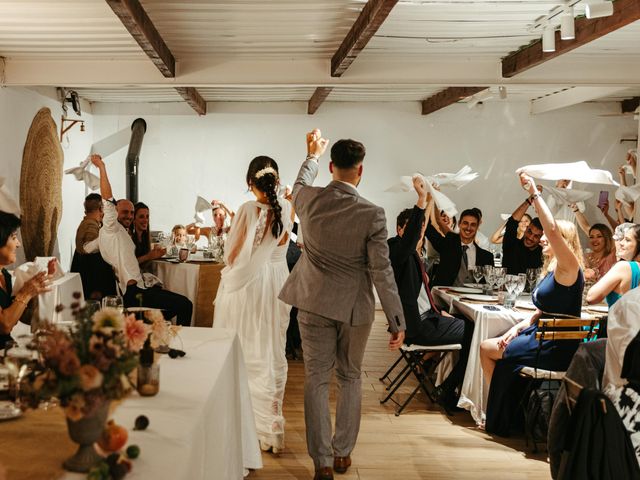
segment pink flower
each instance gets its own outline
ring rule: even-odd
[[[91,365],[85,365],[81,366],[78,374],[80,379],[80,383],[83,390],[86,391],[98,388],[102,385],[103,381],[103,375],[95,366]]]
[[[72,350],[68,350],[64,352],[59,360],[59,371],[64,375],[68,376],[72,375],[76,373],[80,367],[80,361],[76,353]]]
[[[144,345],[149,333],[149,328],[142,320],[136,320],[135,315],[129,315],[125,320],[125,324],[124,331],[127,344],[127,348],[137,353]]]

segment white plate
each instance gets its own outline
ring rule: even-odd
[[[464,287],[467,287],[477,289],[481,287],[478,287],[476,283],[463,283]]]
[[[6,401],[0,401],[0,421],[13,419],[21,416],[22,414],[21,410],[13,405],[13,403]]]
[[[129,307],[125,309],[131,313],[138,312],[142,312],[159,310],[159,309],[148,307]]]
[[[535,310],[538,308],[530,301],[522,300],[518,300],[516,303],[516,307],[519,308],[527,310]]]
[[[173,258],[169,258],[165,259],[166,262],[171,263],[179,263],[181,262],[177,259]]]
[[[480,294],[482,293],[482,289],[477,288],[465,287],[450,287],[449,290],[451,292],[463,294]]]
[[[198,257],[196,258],[191,258],[187,261],[192,262],[211,262],[211,263],[215,262],[215,259],[211,258]]]
[[[609,307],[605,305],[590,305],[584,308],[586,309],[584,310],[600,313],[608,313],[609,309]]]
[[[498,300],[497,296],[492,295],[474,294],[467,294],[462,297],[461,296],[461,300],[468,300],[476,302],[485,302],[496,303]]]

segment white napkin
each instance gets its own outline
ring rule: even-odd
[[[67,174],[74,175],[78,181],[84,181],[88,188],[92,190],[98,190],[100,183],[99,177],[89,171],[90,165],[91,165],[89,157],[82,162],[81,162],[79,166],[68,169],[63,173]]]
[[[640,197],[640,184],[637,184],[633,186],[621,186],[616,190],[615,194],[615,198],[628,206],[632,203],[635,203]]]
[[[21,214],[21,210],[18,203],[11,195],[8,189],[5,184],[6,179],[4,177],[0,177],[0,211],[7,213],[13,214],[20,218]]]
[[[445,195],[433,187],[434,184],[441,186],[451,186],[460,188],[478,177],[477,173],[471,171],[471,167],[465,166],[456,173],[441,173],[430,176],[423,176],[417,173],[414,175],[420,175],[424,180],[439,210],[443,210],[448,216],[452,217],[457,214],[457,209],[454,203]],[[413,190],[413,176],[402,176],[399,182],[386,189],[387,192],[407,192]]]
[[[194,217],[196,225],[201,225],[205,223],[205,219],[203,214],[213,208],[210,202],[201,196],[197,196],[195,207],[195,212]]]
[[[29,281],[34,276],[43,271],[48,271],[48,262],[52,259],[56,259],[56,268],[51,278],[54,281],[64,276],[64,272],[57,258],[53,257],[36,257],[35,261],[31,262],[27,262],[17,267],[14,272],[13,292],[17,293],[21,290],[25,283]]]
[[[523,166],[517,169],[515,173],[525,173],[534,178],[546,180],[560,180],[564,179],[577,181],[582,183],[605,184],[618,186],[619,185],[613,178],[609,171],[590,168],[586,162],[581,161],[570,163],[555,163],[532,165]]]
[[[513,214],[506,214],[502,213],[504,214],[500,214],[500,218],[505,221],[509,219],[512,215]]]
[[[544,186],[543,191],[549,192],[558,205],[566,205],[575,203],[578,204],[594,196],[593,192],[584,191],[582,190]],[[580,210],[583,211],[584,207]]]

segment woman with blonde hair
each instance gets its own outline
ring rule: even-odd
[[[536,337],[538,319],[553,316],[580,316],[584,283],[582,250],[575,225],[569,221],[556,220],[537,190],[534,179],[525,174],[520,174],[521,185],[529,192],[532,204],[535,208],[543,228],[544,234],[540,241],[545,259],[540,280],[532,294],[532,300],[537,309],[531,317],[516,324],[500,337],[485,340],[481,343],[480,350],[481,361],[486,384],[490,386],[487,409],[486,428],[488,432],[508,436],[514,419],[518,418],[517,407],[527,384],[518,376],[522,366],[531,366],[551,370],[566,370],[580,342],[546,340],[540,345]]]

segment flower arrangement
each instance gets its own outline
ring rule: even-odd
[[[138,364],[140,350],[149,336],[150,327],[132,315],[125,316],[117,309],[105,308],[91,315],[86,307],[81,308],[76,303],[72,307],[76,321],[73,328],[60,328],[52,324],[45,324],[38,333],[37,344],[41,359],[31,372],[22,390],[24,402],[35,409],[41,400],[56,397],[70,420],[77,421],[92,414],[106,401],[120,399],[129,393],[131,386],[127,376]]]

